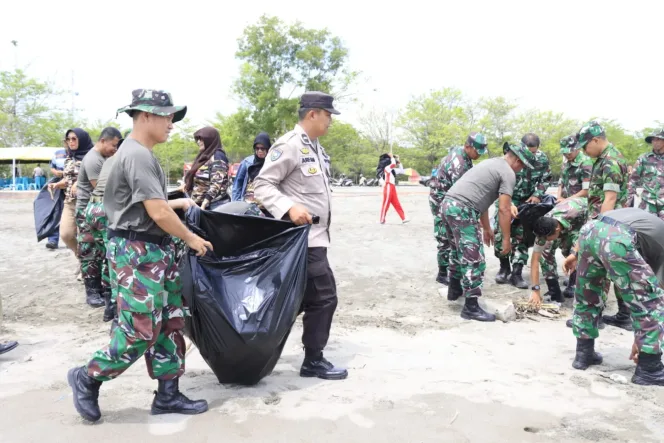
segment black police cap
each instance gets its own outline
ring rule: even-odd
[[[334,108],[333,103],[334,98],[330,95],[317,91],[310,91],[312,92],[307,92],[301,96],[300,101],[300,109],[323,109],[333,114],[339,115],[341,113]]]

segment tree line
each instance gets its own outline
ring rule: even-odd
[[[327,29],[307,29],[301,22],[286,23],[277,17],[264,15],[254,24],[247,27],[239,38],[235,57],[243,63],[231,91],[241,106],[232,114],[216,114],[198,125],[187,118],[179,123],[168,142],[155,148],[155,152],[172,181],[182,176],[184,162],[192,161],[198,149],[193,139],[194,131],[204,125],[212,125],[218,129],[230,160],[235,163],[251,153],[254,137],[261,131],[267,131],[274,140],[294,127],[296,122],[299,95],[306,90],[318,90],[332,94],[340,107],[357,102],[355,90],[359,87],[361,73],[348,67],[348,49],[340,38],[331,34]],[[469,131],[480,131],[487,136],[490,146],[487,158],[502,154],[502,144],[506,141],[517,142],[525,132],[537,132],[542,142],[542,148],[549,157],[555,175],[559,174],[562,158],[559,152],[559,139],[578,131],[584,122],[568,118],[564,114],[543,110],[522,108],[516,100],[499,96],[473,99],[458,89],[447,87],[414,97],[397,113],[367,107],[355,125],[337,119],[321,142],[332,158],[332,168],[335,175],[343,173],[354,178],[360,175],[373,176],[379,155],[391,149],[400,156],[405,165],[427,176],[451,147],[462,145]],[[86,129],[95,140],[105,125],[119,127],[117,121],[91,121],[77,118],[57,104],[66,92],[30,76],[21,69],[0,72],[0,147],[21,146],[62,146],[66,129],[78,126]],[[616,120],[599,119],[606,128],[609,140],[616,145],[632,165],[640,154],[650,149],[643,139],[654,127],[635,132],[626,131]]]

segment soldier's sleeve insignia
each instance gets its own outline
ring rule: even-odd
[[[270,160],[272,161],[276,161],[281,157],[283,153],[282,149],[278,148],[274,148],[276,149],[273,149],[270,156]]]
[[[314,174],[317,173],[317,168],[313,167],[310,167],[308,170],[308,171],[310,174]]]
[[[310,150],[309,149],[305,147],[306,148],[301,148],[300,151],[302,154],[306,155],[310,153]]]

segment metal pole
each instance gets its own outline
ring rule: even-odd
[[[16,190],[15,174],[16,168],[16,158],[12,159],[12,179],[14,190]]]

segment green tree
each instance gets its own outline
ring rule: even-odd
[[[403,130],[402,140],[407,145],[417,150],[417,157],[426,158],[426,165],[428,169],[434,167],[449,148],[463,143],[470,129],[470,122],[467,101],[460,90],[453,88],[446,88],[441,90],[422,95],[410,101],[397,121],[397,126]]]
[[[239,137],[248,138],[247,133],[254,134],[264,130],[274,137],[283,134],[292,128],[297,120],[298,98],[293,96],[296,91],[309,90],[317,90],[334,95],[339,100],[350,96],[350,88],[359,73],[349,71],[346,66],[348,51],[339,38],[333,35],[326,29],[306,29],[299,21],[289,26],[276,17],[263,15],[256,24],[247,27],[238,41],[238,50],[235,56],[243,62],[239,79],[235,82],[233,90],[242,103],[242,108],[248,112],[239,116],[245,115],[247,120]]]
[[[18,69],[14,71],[0,71],[0,147],[23,146],[62,146],[65,129],[75,126],[67,114],[57,109],[56,105],[61,93],[48,84],[28,76],[23,70]]]

